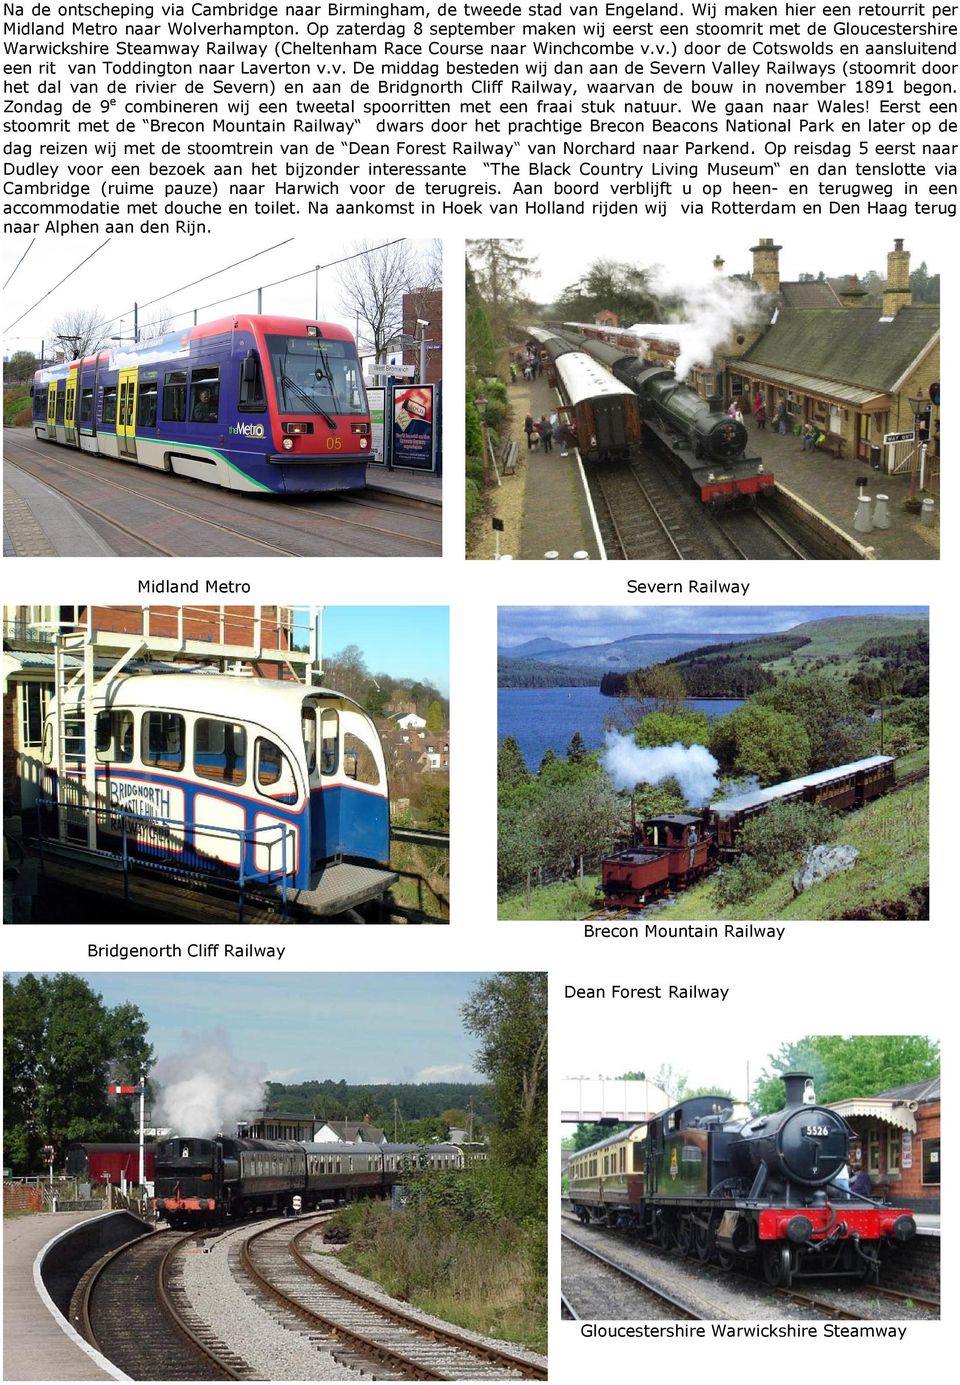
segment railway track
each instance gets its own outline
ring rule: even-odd
[[[761,509],[749,507],[721,512],[714,520],[720,531],[743,559],[754,560],[807,560],[809,556],[799,543],[787,533],[784,527]]]
[[[342,1364],[370,1372],[372,1362],[380,1379],[546,1379],[546,1370],[508,1351],[475,1342],[452,1328],[440,1327],[341,1280],[307,1255],[306,1242],[316,1232],[316,1221],[303,1230],[296,1224],[270,1227],[242,1241],[239,1263],[259,1294],[272,1300],[284,1311],[341,1344],[334,1354]]]
[[[177,1289],[178,1258],[199,1240],[196,1232],[183,1236],[155,1231],[114,1251],[96,1264],[81,1281],[75,1301],[74,1324],[86,1340],[133,1380],[202,1380],[247,1379],[252,1373],[244,1361],[210,1333],[192,1313]]]
[[[561,1300],[572,1318],[579,1319],[583,1316],[596,1317],[597,1285],[590,1282],[589,1274],[585,1283],[576,1265],[576,1256],[583,1257],[580,1264],[601,1265],[604,1278],[612,1276],[626,1283],[636,1294],[636,1310],[634,1314],[621,1312],[622,1304],[618,1305],[617,1317],[649,1318],[651,1302],[658,1309],[666,1308],[669,1312],[655,1315],[701,1321],[704,1316],[679,1298],[639,1273],[620,1264],[593,1247],[592,1248],[563,1230],[561,1234],[564,1245],[563,1295]]]
[[[736,1280],[775,1298],[781,1298],[818,1311],[830,1318],[855,1321],[883,1320],[877,1313],[868,1311],[870,1298],[882,1298],[939,1314],[940,1301],[878,1285],[857,1285],[848,1290],[838,1287],[835,1292],[848,1294],[846,1302],[822,1292],[794,1287],[788,1288],[770,1286],[761,1279],[756,1279],[742,1269],[734,1269]],[[729,1282],[731,1273],[696,1260],[697,1274],[723,1283]],[[638,1243],[652,1254],[673,1264],[678,1262],[677,1252],[645,1240]],[[563,1231],[564,1239],[572,1239],[582,1249],[594,1251]],[[563,1219],[580,1225],[572,1213],[564,1210]],[[597,1226],[591,1229],[604,1233],[604,1228]],[[679,1257],[679,1263],[683,1263],[687,1257]],[[597,1259],[606,1259],[597,1253]],[[622,1268],[613,1263],[613,1268]]]
[[[27,438],[11,438],[6,434],[8,464],[41,482],[86,515],[121,557],[152,552],[164,556],[272,556],[437,556],[442,552],[440,508],[420,500],[383,493],[334,493],[314,498],[244,495],[126,463],[73,452]]]

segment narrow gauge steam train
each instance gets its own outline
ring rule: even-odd
[[[309,322],[287,317],[236,315],[36,372],[32,388],[33,428],[38,439],[245,492],[287,493],[363,488],[371,444],[370,416],[356,346],[350,333],[338,324]]]
[[[832,1276],[877,1282],[883,1245],[908,1241],[917,1230],[911,1213],[851,1192],[843,1180],[852,1128],[834,1111],[815,1104],[812,1080],[806,1073],[785,1074],[786,1104],[779,1113],[752,1118],[722,1095],[694,1097],[641,1124],[578,1152],[568,1167],[570,1198],[579,1220],[634,1230],[665,1248],[675,1246],[702,1261],[717,1260],[725,1270],[740,1265],[761,1268],[768,1284],[788,1288],[796,1277]]]
[[[120,1186],[121,1182],[136,1184],[139,1179],[139,1144],[133,1143],[73,1142],[67,1148],[65,1154],[65,1170],[67,1175],[94,1184]],[[151,1141],[144,1145],[145,1179],[150,1183],[154,1176],[155,1144]]]
[[[759,456],[751,454],[746,426],[724,413],[721,399],[704,400],[692,387],[678,381],[673,367],[651,362],[600,341],[582,340],[581,350],[611,371],[615,378],[635,392],[639,399],[643,422],[667,451],[678,469],[692,484],[704,504],[718,505],[756,496],[775,487],[775,479]]]
[[[300,1197],[302,1210],[312,1210],[325,1200],[338,1202],[385,1195],[413,1169],[456,1169],[464,1167],[464,1152],[456,1145],[309,1143],[226,1138],[198,1139],[182,1136],[157,1143],[154,1204],[155,1214],[177,1228],[219,1222],[257,1212],[288,1212],[295,1196]]]
[[[605,907],[618,910],[640,908],[653,899],[689,885],[736,853],[738,837],[744,823],[766,811],[773,803],[792,802],[819,804],[838,812],[857,808],[895,787],[895,762],[891,756],[875,756],[717,801],[705,808],[701,815],[665,815],[644,821],[638,843],[602,860],[600,889]]]
[[[530,338],[539,345],[541,357],[547,369],[549,382],[557,387],[563,402],[559,414],[575,436],[581,459],[594,463],[612,459],[626,459],[635,454],[641,442],[640,409],[632,389],[622,384],[575,345],[543,329],[530,328]]]
[[[330,689],[272,680],[199,672],[132,675],[95,688],[93,742],[95,761],[93,766],[99,834],[116,841],[121,831],[120,810],[137,815],[127,822],[127,848],[133,856],[157,863],[203,866],[224,877],[251,876],[275,884],[286,874],[288,887],[314,889],[328,863],[344,860],[368,864],[388,862],[390,851],[388,783],[382,747],[373,721],[355,702]],[[62,709],[53,698],[47,712],[42,750],[45,798],[56,802],[78,840],[86,840],[86,816],[69,810],[87,801],[83,692],[69,687]]]

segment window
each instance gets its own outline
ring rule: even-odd
[[[56,408],[56,423],[63,424],[65,420],[65,392],[58,390]]]
[[[101,711],[96,718],[96,756],[98,761],[103,762],[130,763],[133,758],[134,734],[133,714],[128,710]]]
[[[932,1139],[926,1139],[922,1141],[922,1184],[939,1186],[941,1181],[940,1168],[940,1138]]]
[[[20,685],[19,689],[20,707],[20,734],[19,741],[21,749],[35,748],[41,746],[44,736],[44,724],[48,700],[53,693],[55,686],[51,683],[31,683]]]
[[[44,388],[35,384],[33,388],[32,397],[32,411],[34,419],[44,419],[46,415],[47,405],[47,394]]]
[[[901,1131],[894,1129],[889,1132],[887,1138],[887,1173],[899,1173],[901,1168]]]
[[[86,388],[81,391],[80,412],[80,423],[91,423],[93,415],[93,395],[94,393],[92,388]]]
[[[158,386],[157,382],[147,382],[141,384],[137,405],[137,427],[156,428],[157,422]]]
[[[217,423],[219,411],[219,367],[193,370],[191,378],[190,411],[190,421],[194,423]]]
[[[242,725],[225,721],[198,717],[194,729],[193,767],[196,775],[203,778],[229,784],[242,784],[246,778],[246,732]]]
[[[350,778],[360,783],[376,786],[380,783],[380,775],[372,750],[357,736],[349,731],[344,733],[343,755],[344,773]]]
[[[262,412],[266,410],[266,399],[263,372],[259,356],[252,351],[241,365],[238,407],[241,412]]]
[[[184,763],[184,718],[178,714],[159,711],[149,711],[143,716],[141,736],[141,758],[144,764],[175,771],[182,770]]]
[[[869,1130],[867,1140],[867,1172],[873,1176],[877,1176],[881,1173],[880,1160],[880,1133],[878,1127],[874,1127]]]
[[[301,719],[302,725],[302,736],[304,744],[308,773],[312,775],[316,769],[316,756],[317,736],[316,713],[312,707],[306,706],[302,709]]]
[[[115,424],[117,416],[117,386],[105,386],[103,390],[101,420],[102,424]]]
[[[335,773],[338,767],[339,759],[339,715],[334,709],[326,708],[321,712],[320,725],[320,766],[322,775],[331,775]]]
[[[186,406],[187,376],[186,371],[168,371],[164,377],[162,415],[164,421],[175,422],[186,422]]]
[[[256,744],[256,788],[262,794],[281,803],[296,803],[298,796],[297,784],[292,767],[287,757],[276,743],[266,738],[258,738]]]

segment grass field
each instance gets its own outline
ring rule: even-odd
[[[5,427],[29,425],[32,417],[32,403],[27,386],[19,386],[11,389],[5,389],[3,393],[3,410]]]

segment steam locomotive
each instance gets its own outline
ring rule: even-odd
[[[877,1282],[883,1245],[908,1242],[917,1231],[912,1213],[851,1192],[846,1177],[848,1145],[855,1132],[837,1112],[816,1104],[812,1078],[806,1073],[785,1073],[786,1104],[778,1113],[754,1117],[724,1096],[696,1096],[642,1123],[576,1153],[568,1168],[570,1200],[581,1223],[597,1222],[638,1232],[664,1248],[676,1247],[704,1262],[717,1261],[725,1270],[739,1265],[760,1269],[770,1286],[788,1288],[797,1277],[830,1276]]]
[[[724,413],[721,399],[703,399],[694,389],[678,380],[674,369],[664,364],[654,363],[601,341],[584,339],[579,345],[583,352],[605,366],[615,378],[638,395],[643,423],[669,455],[674,464],[692,484],[704,504],[716,505],[759,495],[775,486],[775,476],[766,469],[763,459],[749,451],[749,436],[744,424]]]
[[[258,1212],[287,1213],[299,1196],[302,1211],[314,1209],[323,1201],[347,1201],[363,1197],[385,1195],[413,1169],[455,1169],[464,1167],[465,1153],[456,1145],[313,1143],[222,1137],[208,1139],[180,1136],[159,1142],[156,1148],[154,1211],[174,1228],[214,1224]]]
[[[690,885],[737,852],[739,835],[746,822],[768,810],[773,803],[792,802],[819,804],[837,812],[857,808],[895,787],[895,760],[889,756],[874,756],[713,802],[699,815],[682,814],[664,815],[644,821],[635,844],[602,860],[600,890],[604,907],[617,910],[641,908],[655,898]]]

